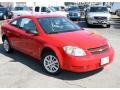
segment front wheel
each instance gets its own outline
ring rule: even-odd
[[[60,71],[60,66],[59,61],[55,54],[52,52],[45,52],[42,57],[42,65],[44,69],[47,73],[55,75],[56,74],[60,73],[61,69]]]
[[[86,23],[87,27],[91,27],[92,25],[88,23],[88,20],[86,18]]]
[[[9,41],[5,38],[3,41],[3,47],[6,53],[7,52],[8,53],[13,52],[13,50],[10,45]]]

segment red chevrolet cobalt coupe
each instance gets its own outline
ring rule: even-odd
[[[113,48],[112,48],[107,40],[101,36],[97,34],[84,30],[66,18],[58,15],[46,14],[41,14],[39,15],[30,15],[20,16],[12,20],[8,20],[3,23],[1,27],[2,38],[4,50],[8,53],[12,52],[13,50],[14,49],[24,53],[33,57],[42,62],[42,65],[45,70],[46,71],[51,74],[57,74],[62,70],[66,70],[74,72],[85,72],[95,70],[103,67],[111,63],[113,59],[114,53]]]

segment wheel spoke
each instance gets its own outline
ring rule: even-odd
[[[55,64],[53,67],[56,71],[58,69],[58,65],[56,68]]]
[[[51,63],[53,64],[58,64],[58,61],[54,61],[54,62]]]
[[[44,66],[47,71],[51,73],[52,73],[56,72],[59,68],[59,64],[57,58],[56,57],[52,55],[49,55],[45,57],[44,60]]]
[[[7,40],[4,40],[4,44],[3,42],[4,46],[4,49],[7,51],[9,51],[9,44]]]

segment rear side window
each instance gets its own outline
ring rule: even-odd
[[[13,21],[10,23],[11,25],[24,30],[26,31],[31,30],[36,30],[36,27],[34,23],[31,19],[27,18],[20,18],[18,19],[17,19]]]
[[[17,20],[16,20],[12,22],[11,21],[11,25],[17,25]]]
[[[21,18],[21,23],[20,21],[19,28],[20,26],[23,30],[27,31],[31,30],[36,31],[36,27],[34,23],[31,19],[27,18]]]
[[[15,19],[17,20],[14,20],[10,23],[12,26],[19,27],[19,23],[20,19]]]

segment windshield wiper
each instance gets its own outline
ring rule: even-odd
[[[46,32],[49,34],[53,34],[58,33],[60,32]]]
[[[48,34],[52,34],[59,33],[68,32],[79,31],[77,30],[67,30],[69,31],[64,31],[52,32],[48,32]]]

